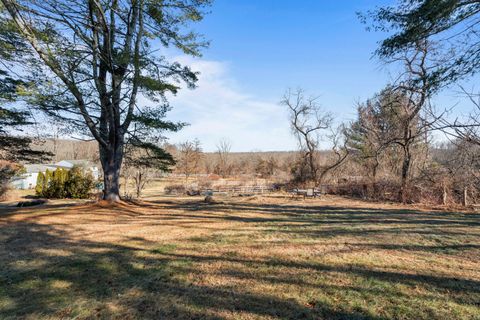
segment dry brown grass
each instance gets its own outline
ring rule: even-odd
[[[121,204],[112,207],[102,204],[52,202],[42,207],[0,209],[0,318],[55,319],[65,318],[174,319],[478,319],[480,312],[480,215],[474,214],[421,210],[393,205],[372,204],[333,197],[317,200],[295,200],[281,196],[245,198],[225,198],[214,204],[204,204],[201,198],[151,198],[141,204]]]

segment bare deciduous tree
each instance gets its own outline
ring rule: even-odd
[[[325,176],[339,167],[343,164],[349,155],[348,143],[349,139],[346,133],[346,129],[344,125],[341,125],[331,131],[331,133],[327,136],[332,143],[332,147],[331,149],[332,153],[332,157],[327,160],[326,164],[320,167],[320,173],[318,183],[322,183]]]
[[[170,171],[170,167],[176,163],[170,153],[158,154],[156,151],[153,155],[151,151],[129,145],[125,150],[125,160],[123,170],[122,172],[125,179],[125,189],[127,186],[129,179],[133,179],[135,189],[136,197],[140,198],[145,187],[155,176],[158,172],[166,172]],[[127,191],[125,191],[126,195]]]
[[[151,182],[158,170],[150,167],[144,166],[137,166],[126,161],[123,169],[122,173],[124,180],[124,196],[127,198],[132,197],[128,190],[128,185],[130,181],[133,181],[134,191],[136,198],[141,198],[143,191],[147,185],[147,184]]]
[[[393,89],[392,104],[398,107],[393,110],[398,123],[398,132],[386,143],[394,143],[401,147],[403,157],[401,169],[401,183],[400,198],[403,203],[407,202],[407,193],[409,181],[409,176],[413,158],[414,146],[432,129],[432,125],[438,118],[429,121],[422,117],[422,113],[428,105],[434,87],[429,74],[430,53],[431,47],[427,41],[419,41],[414,48],[408,50],[401,56],[397,59],[404,64],[404,73],[400,75],[399,80]]]
[[[310,97],[306,98],[303,89],[299,89],[295,91],[288,90],[284,96],[281,104],[286,106],[289,111],[290,123],[293,134],[297,139],[301,155],[300,172],[301,180],[317,183],[319,175],[319,155],[318,150],[322,137],[322,133],[331,127],[333,119],[332,114],[323,110],[317,102],[318,98]]]
[[[480,93],[476,93],[471,91],[467,91],[464,87],[460,86],[463,93],[469,100],[472,104],[473,108],[466,118],[462,119],[457,118],[450,122],[448,119],[441,119],[441,124],[436,128],[443,130],[448,136],[452,136],[457,139],[459,139],[472,144],[480,146]]]
[[[231,146],[232,146],[230,141],[226,139],[221,139],[217,145],[217,166],[216,164],[217,173],[224,177],[228,176],[231,172],[230,157]]]
[[[200,162],[203,156],[200,141],[196,139],[192,141],[187,141],[180,143],[178,147],[179,157],[177,164],[177,168],[185,175],[185,181],[187,182],[190,176],[194,174],[198,173],[200,166]]]

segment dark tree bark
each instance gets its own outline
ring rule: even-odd
[[[100,160],[104,169],[104,199],[111,201],[118,201],[120,192],[120,175],[123,159],[123,142],[117,141],[115,148],[104,148],[100,145]],[[122,137],[118,137],[119,141]]]
[[[408,186],[409,179],[409,175],[411,164],[411,160],[412,156],[409,147],[405,147],[404,150],[403,160],[402,164],[401,175],[401,181],[400,198],[402,202],[403,203],[407,203],[408,199],[408,195],[409,185]]]

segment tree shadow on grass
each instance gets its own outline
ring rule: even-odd
[[[3,216],[5,222],[0,229],[0,318],[18,318],[29,316],[33,318],[79,318],[208,319],[237,318],[242,315],[283,319],[382,319],[382,315],[371,313],[367,307],[353,308],[347,304],[332,304],[320,301],[302,301],[286,298],[284,294],[259,293],[248,288],[239,288],[229,284],[224,285],[191,281],[191,275],[202,277],[198,264],[221,264],[222,267],[208,271],[211,277],[219,276],[268,284],[272,286],[293,285],[312,290],[320,289],[346,295],[352,292],[379,300],[387,296],[392,299],[410,299],[405,294],[391,287],[397,284],[411,288],[424,287],[428,293],[417,297],[423,301],[445,297],[459,304],[478,306],[480,295],[480,281],[447,276],[376,269],[354,264],[338,265],[305,260],[271,259],[262,260],[208,253],[175,253],[175,246],[160,246],[141,237],[126,237],[118,243],[78,240],[70,236],[65,225],[48,225],[35,223],[35,217],[18,222]],[[371,234],[402,234],[415,233],[428,236],[461,234],[456,228],[471,228],[472,238],[479,234],[477,216],[452,213],[429,213],[401,210],[359,209],[325,206],[291,206],[240,203],[205,205],[193,202],[183,203],[152,202],[145,205],[153,213],[147,214],[124,208],[115,213],[121,223],[144,223],[150,225],[170,225],[186,229],[197,223],[207,224],[216,221],[239,222],[243,225],[260,227],[260,231],[316,237],[354,236],[367,237]],[[350,243],[354,246],[374,249],[422,251],[443,250],[479,250],[476,244],[441,244],[435,245],[374,243]],[[311,282],[310,274],[331,275],[365,281],[375,281],[388,284],[390,289],[350,285],[333,285],[327,281],[321,285]],[[203,242],[191,239],[189,246],[216,246],[216,237],[207,236]],[[61,214],[61,208],[54,208],[53,214]],[[168,210],[169,214],[153,214],[164,210]],[[292,277],[288,270],[303,277]],[[94,217],[84,223],[96,223]],[[438,293],[434,298],[430,293]]]
[[[290,218],[294,221],[298,221],[307,220],[311,222],[315,222],[335,224],[340,223],[349,223],[362,222],[360,223],[379,222],[388,224],[401,222],[405,224],[426,224],[441,225],[446,224],[476,226],[480,226],[480,214],[438,211],[426,212],[408,209],[389,209],[367,208],[357,208],[337,206],[315,206],[264,204],[235,202],[229,203],[208,204],[198,201],[191,201],[178,203],[174,203],[161,201],[152,201],[143,204],[148,207],[155,208],[174,209],[193,212],[198,211],[214,213],[240,213],[244,212],[249,213],[258,213],[278,216],[278,218],[272,217],[254,217],[250,218],[246,217],[241,221],[250,222],[258,222],[281,221]],[[317,220],[320,216],[324,219]]]
[[[154,201],[144,205],[154,210],[173,209],[182,211],[177,219],[194,218],[198,223],[211,220],[220,220],[258,225],[262,227],[265,232],[280,232],[292,235],[300,235],[306,237],[315,237],[356,236],[363,237],[369,234],[415,234],[427,236],[465,236],[465,228],[469,229],[468,234],[476,237],[480,236],[480,215],[451,212],[427,212],[411,210],[399,209],[356,208],[336,206],[312,206],[290,205],[262,204],[249,203],[207,204],[193,201],[178,203],[165,203],[161,201]]]
[[[410,285],[423,284],[431,287],[436,290],[445,290],[445,292],[456,292],[460,293],[475,294],[477,298],[480,292],[480,281],[447,276],[422,274],[414,274],[399,272],[377,270],[356,265],[346,265],[340,266],[314,262],[302,262],[279,259],[257,260],[250,260],[227,257],[209,256],[183,255],[173,254],[167,254],[172,258],[184,258],[199,260],[213,261],[222,260],[235,263],[247,264],[255,267],[277,267],[299,269],[320,272],[334,272],[347,273],[364,277],[371,278]],[[473,295],[471,303],[475,303]]]
[[[184,275],[196,272],[194,264],[203,261],[197,257],[174,255],[172,246],[153,251],[144,246],[141,238],[126,239],[135,242],[137,246],[99,242],[72,240],[65,232],[49,226],[27,222],[19,222],[5,226],[0,232],[2,248],[0,254],[2,267],[0,271],[0,319],[29,317],[34,318],[92,318],[187,319],[223,319],[222,314],[249,314],[255,317],[265,316],[282,319],[383,319],[363,311],[349,311],[324,305],[313,308],[303,305],[292,299],[283,299],[278,296],[235,290],[227,286],[214,286],[194,284],[185,279]]]

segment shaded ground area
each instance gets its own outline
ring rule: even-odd
[[[153,199],[139,206],[125,205],[109,208],[97,205],[51,204],[41,207],[0,209],[0,318],[53,319],[67,318],[172,319],[480,319],[480,214],[417,211],[393,206],[368,204],[336,198],[302,201],[271,197],[226,199],[216,204],[204,204],[198,199]]]

